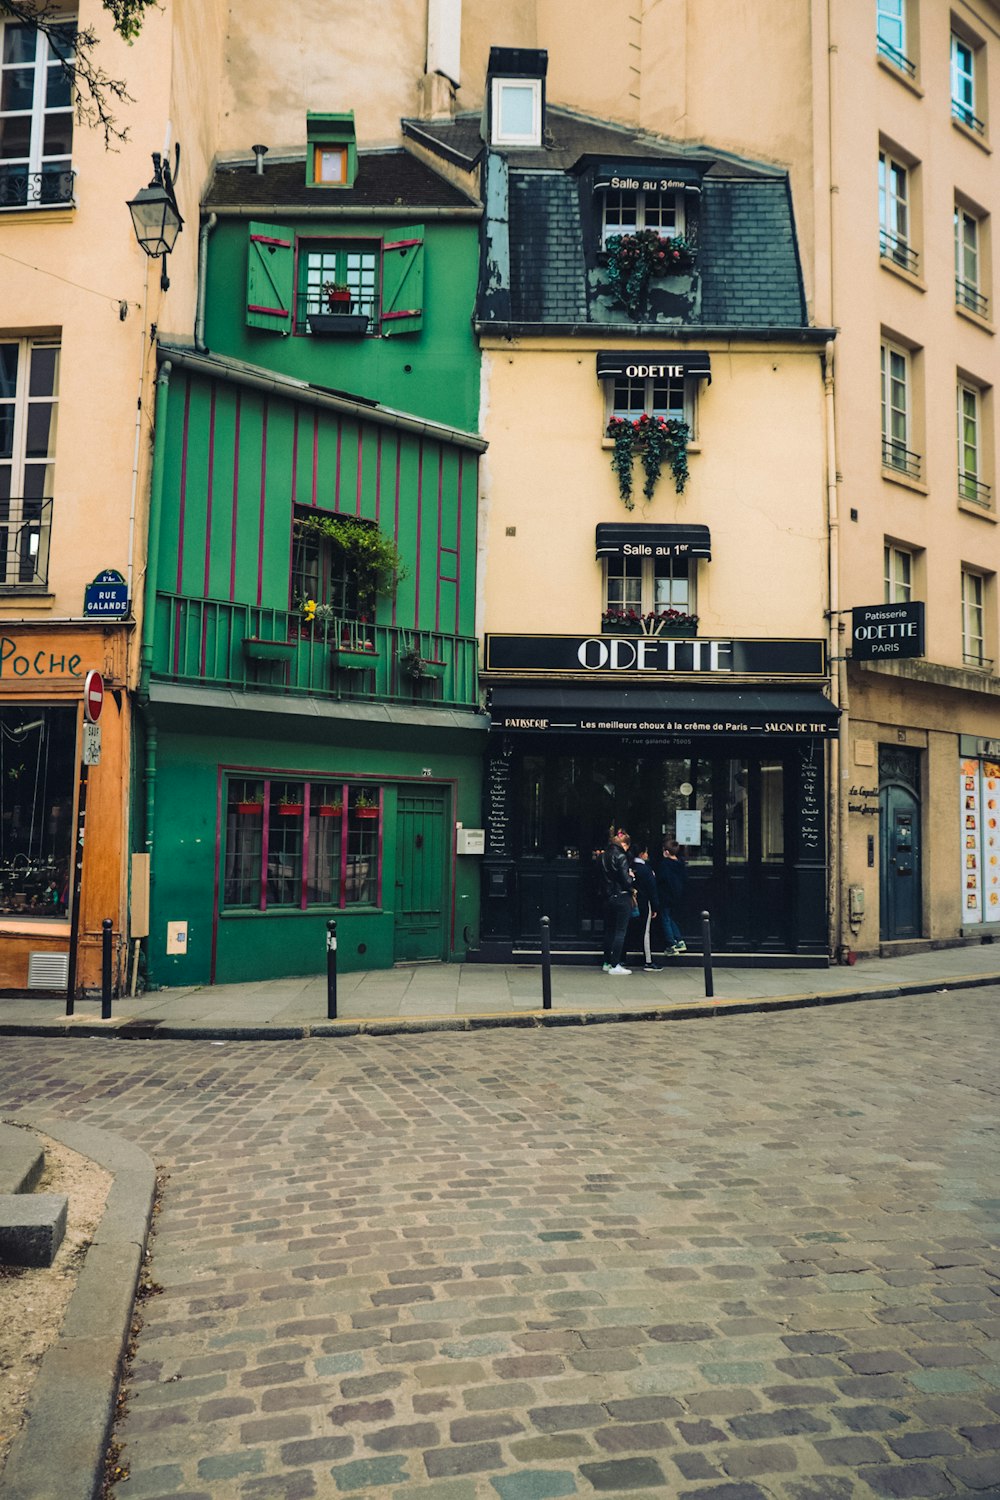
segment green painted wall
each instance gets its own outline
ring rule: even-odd
[[[246,326],[246,302],[249,220],[221,218],[209,241],[205,338],[208,348],[321,386],[379,401],[383,405],[476,432],[479,412],[479,353],[471,330],[479,262],[478,223],[434,220],[423,225],[425,243],[422,329],[389,337],[320,338],[307,334],[289,336]],[[391,240],[401,232],[398,221],[288,219],[283,226],[289,237]],[[281,226],[280,212],[266,217],[269,224]],[[413,209],[413,224],[420,220],[419,208]]]
[[[447,785],[449,822],[478,827],[481,811],[482,719],[471,719],[468,733],[406,726],[372,727],[356,724],[339,726],[328,720],[307,732],[281,715],[231,714],[216,732],[200,732],[204,716],[186,708],[153,706],[159,728],[149,970],[153,987],[210,983],[212,975],[213,920],[222,899],[217,892],[217,849],[223,833],[219,799],[221,767],[239,767],[241,775],[274,773],[321,777],[360,776],[384,786],[382,908],[362,913],[321,908],[307,912],[236,913],[218,918],[215,982],[224,983],[324,972],[326,923],[331,915],[338,921],[338,967],[342,972],[392,966],[396,855],[394,777],[412,779],[422,787]],[[452,870],[454,874],[454,939],[445,956],[459,960],[478,939],[479,860],[462,856],[449,865],[447,939],[451,933]],[[188,922],[188,947],[184,956],[166,955],[167,922]],[[234,720],[242,717],[254,728],[243,736]]]

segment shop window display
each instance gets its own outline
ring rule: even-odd
[[[64,916],[68,910],[76,763],[76,709],[68,707],[44,707],[32,702],[0,707],[0,916],[43,919]]]

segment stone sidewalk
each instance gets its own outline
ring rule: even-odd
[[[480,1026],[583,1023],[621,1019],[657,1019],[810,1006],[1000,982],[1000,947],[988,942],[826,968],[732,968],[719,961],[713,967],[714,996],[708,1001],[702,959],[693,953],[654,974],[637,969],[627,978],[613,979],[596,967],[552,966],[552,1012],[542,1012],[542,975],[538,965],[420,964],[338,975],[336,1022],[328,1022],[326,974],[237,984],[164,989],[135,998],[115,999],[111,1021],[100,1021],[100,1000],[77,1002],[75,1015],[67,1019],[62,999],[31,997],[0,999],[0,1035],[22,1032],[88,1035],[106,1031],[167,1037],[286,1038],[433,1029],[475,1029]]]

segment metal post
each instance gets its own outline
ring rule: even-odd
[[[81,898],[89,764],[83,763],[80,770],[77,815],[76,840],[71,878],[72,888],[70,911],[70,931],[67,978],[66,1016],[74,1015],[80,931]]]
[[[337,1019],[337,939],[336,934],[337,924],[335,920],[331,919],[327,923],[327,937],[326,941],[327,957],[327,1018],[331,1020]]]
[[[550,919],[546,916],[541,916],[541,923],[542,987],[542,1004],[544,1010],[552,1010],[551,981],[550,926]]]
[[[710,915],[708,911],[702,911],[701,917],[703,956],[705,991],[706,998],[714,997],[714,990],[712,968],[712,953]]]
[[[102,1001],[101,1020],[110,1020],[112,1016],[112,943],[113,921],[109,917],[102,920]]]

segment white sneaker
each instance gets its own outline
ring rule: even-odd
[[[606,962],[602,966],[602,970],[606,973],[611,971],[611,965]]]
[[[619,964],[615,966],[608,968],[607,971],[611,976],[627,976],[631,974],[631,970]]]

